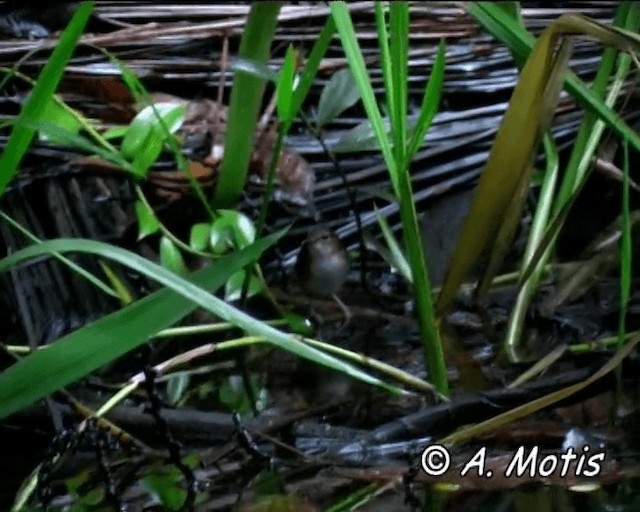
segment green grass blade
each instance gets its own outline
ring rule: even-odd
[[[376,26],[376,30],[378,34],[378,46],[380,54],[380,65],[382,73],[384,88],[388,110],[393,110],[393,101],[395,97],[393,90],[395,83],[392,77],[392,61],[390,53],[389,35],[387,28],[387,17],[388,5],[384,2],[375,2],[374,7]],[[393,130],[390,125],[390,132]],[[386,111],[385,115],[390,115]]]
[[[347,59],[355,81],[361,93],[362,101],[374,132],[380,145],[380,149],[387,165],[391,165],[390,171],[395,192],[398,193],[398,187],[395,181],[395,165],[393,157],[391,144],[387,135],[380,111],[378,107],[369,76],[348,10],[348,6],[343,2],[331,2],[330,6],[337,30],[340,36]]]
[[[445,41],[441,39],[429,79],[423,98],[419,115],[417,120],[414,126],[407,153],[411,159],[418,150],[422,144],[433,119],[439,108],[444,78],[446,48]]]
[[[567,167],[554,209],[556,215],[568,200],[579,185],[586,177],[591,166],[592,159],[604,129],[604,124],[593,112],[586,112],[578,132]],[[608,46],[604,51],[595,79],[591,88],[593,95],[608,106],[612,106],[619,94],[611,94],[605,99],[607,89],[611,81],[611,76],[616,68],[617,49]],[[638,9],[634,9],[635,13],[635,20],[630,16],[629,4],[625,2],[618,7],[614,21],[614,25],[621,25],[628,28],[638,28]],[[611,91],[619,91],[621,88],[630,66],[630,57],[622,56]]]
[[[375,209],[376,218],[380,226],[384,238],[388,248],[388,253],[383,255],[387,261],[387,263],[398,271],[406,280],[408,282],[413,284],[413,278],[410,266],[396,238],[388,224],[384,216],[380,214],[379,209]]]
[[[44,134],[48,134],[55,133],[57,141],[59,144],[78,149],[100,158],[119,167],[135,176],[135,170],[132,164],[125,159],[115,148],[106,148],[95,143],[81,134],[66,130],[48,121],[42,121],[34,122],[17,120],[15,125],[22,125],[34,128]]]
[[[460,444],[497,429],[519,419],[524,418],[536,412],[550,407],[555,404],[572,396],[603,377],[617,367],[633,350],[640,341],[640,334],[630,338],[621,350],[619,351],[600,368],[585,380],[554,392],[509,410],[490,419],[461,429],[437,441],[446,445]]]
[[[629,170],[630,166],[629,159],[629,150],[627,141],[623,141],[623,145],[624,153],[623,174],[622,228],[621,249],[621,308],[623,317],[630,298],[631,281],[632,243],[631,232],[629,191]],[[624,319],[621,323],[622,330],[624,331]]]
[[[296,52],[291,44],[287,50],[283,66],[279,74],[276,87],[276,111],[281,124],[283,125],[283,130],[287,131],[295,116],[295,112],[292,107],[293,103],[294,83],[296,72]]]
[[[90,16],[94,5],[88,2],[83,2],[76,10],[70,22],[62,33],[58,44],[42,70],[36,83],[23,108],[12,131],[4,151],[0,157],[0,196],[10,181],[17,172],[21,161],[35,135],[36,129],[19,121],[37,122],[46,116],[46,109],[50,102],[72,54]]]
[[[254,143],[254,135],[265,86],[265,81],[245,72],[235,72],[230,101],[223,159],[220,174],[214,195],[214,203],[216,207],[224,208],[233,206],[239,199],[245,184]],[[269,59],[271,43],[275,33],[278,15],[282,2],[269,1],[253,3],[243,32],[239,50],[239,57],[265,64]]]
[[[104,293],[115,298],[119,298],[120,296],[117,292],[85,269],[71,260],[58,253],[52,253],[52,256],[73,271],[77,273]],[[13,219],[0,210],[0,217],[27,238],[35,243],[40,243],[43,241],[37,237]]]
[[[335,33],[335,24],[332,16],[328,16],[324,26],[317,39],[307,60],[303,71],[300,76],[300,80],[298,86],[294,92],[292,109],[294,113],[298,113],[309,91],[315,80],[319,67]]]
[[[158,332],[176,323],[197,307],[190,299],[169,289],[162,289],[61,338],[44,349],[36,351],[0,373],[0,418],[5,417],[65,386],[72,383],[98,368],[123,355],[146,342]],[[255,243],[251,247],[220,259],[216,265],[201,270],[191,276],[192,283],[215,290],[223,285],[226,280],[234,271],[255,260],[267,248],[277,240],[277,235]],[[5,271],[20,260],[46,253],[61,253],[72,248],[100,248],[106,245],[98,242],[72,239],[44,242],[13,254],[11,257],[0,260],[0,273]],[[136,255],[115,247],[126,259],[130,254],[136,259],[143,259]]]
[[[406,155],[406,104],[407,72],[408,7],[405,2],[391,4],[392,20],[391,46],[387,57],[384,18],[381,4],[375,4],[378,33],[382,56],[382,65],[388,72],[385,81],[386,95],[391,107],[392,141],[387,135],[364,61],[346,5],[342,2],[332,2],[331,8],[347,59],[360,92],[366,112],[381,149],[399,205],[408,256],[413,276],[419,323],[424,345],[429,378],[440,393],[448,395],[448,382],[442,346],[440,342],[432,300],[432,294],[423,247],[421,241],[408,166],[411,155]],[[405,42],[393,41],[404,36]],[[402,59],[405,63],[397,63],[397,59]]]
[[[219,299],[200,286],[216,289],[223,285],[231,275],[252,262],[284,232],[280,232],[264,238],[249,247],[220,260],[214,265],[197,272],[188,281],[134,253],[100,242],[72,239],[52,240],[20,250],[0,261],[0,273],[17,264],[53,252],[79,251],[96,254],[116,261],[159,282],[169,288],[155,293],[72,333],[43,349],[29,355],[0,374],[0,419],[69,384],[145,342],[159,331],[170,326],[188,314],[197,305],[253,335],[261,337],[278,347],[369,383],[379,385],[393,391],[391,387],[346,363],[301,343],[294,337],[259,321]]]
[[[505,1],[503,2],[497,2],[496,6],[503,10],[506,14],[520,24],[523,22],[521,15],[520,8],[520,2],[512,1]]]
[[[391,80],[393,84],[393,89],[387,97],[390,108],[390,115],[392,123],[392,130],[393,148],[396,161],[403,167],[408,164],[411,156],[407,157],[407,103],[408,81],[408,51],[409,29],[409,12],[408,3],[404,1],[390,3],[390,41],[389,45],[391,61]]]
[[[578,132],[561,187],[552,209],[554,215],[549,221],[547,230],[536,251],[533,261],[538,261],[544,252],[551,254],[549,247],[553,247],[556,238],[569,212],[572,205],[578,196],[587,178],[592,159],[599,144],[606,124],[597,118],[593,113],[587,112]],[[593,94],[598,98],[604,98],[604,103],[608,106],[614,105],[617,100],[630,68],[631,56],[624,54],[619,55],[618,65],[612,81],[611,74],[617,60],[618,52],[612,48],[606,48],[593,87]],[[621,5],[616,15],[615,22],[626,28],[637,30],[640,26],[639,13],[637,6],[632,9],[624,9],[625,5]],[[533,266],[528,264],[521,276],[521,281],[527,280],[533,270]],[[610,82],[609,93],[606,92]]]
[[[517,59],[522,62],[527,58],[533,48],[535,41],[534,37],[498,7],[490,2],[471,2],[465,5],[469,13],[488,31],[509,48]],[[636,151],[640,151],[640,137],[629,127],[625,121],[591,92],[575,74],[568,73],[565,83],[566,90],[584,107],[606,122],[607,126],[620,137],[628,139]]]
[[[551,213],[552,203],[558,178],[559,168],[557,149],[550,134],[547,134],[544,139],[544,144],[547,163],[542,185],[535,214],[532,222],[530,235],[527,242],[523,259],[523,269],[530,265],[534,270],[532,274],[522,283],[509,319],[504,345],[510,360],[518,360],[517,348],[526,316],[531,300],[537,289],[551,250],[536,259],[536,249],[542,241]]]

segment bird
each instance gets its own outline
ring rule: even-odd
[[[295,272],[301,288],[312,297],[331,297],[336,302],[343,312],[347,323],[351,317],[351,313],[338,297],[337,293],[346,281],[350,270],[350,264],[348,252],[343,243],[332,230],[325,226],[319,225],[311,229],[301,247],[295,265]]]

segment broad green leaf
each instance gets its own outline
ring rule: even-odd
[[[170,404],[176,406],[183,399],[191,381],[190,376],[188,372],[178,372],[168,376],[166,383],[167,397]]]
[[[106,140],[114,139],[119,138],[123,138],[126,134],[128,126],[113,126],[102,133],[102,137]]]
[[[218,391],[220,401],[230,409],[244,417],[253,414],[253,408],[244,381],[240,375],[232,375],[222,383]],[[258,411],[263,411],[267,404],[267,392],[259,378],[252,376],[248,380],[252,391],[251,395],[257,399],[255,406]]]
[[[215,218],[215,214],[205,195],[202,187],[195,177],[187,160],[183,153],[177,138],[172,136],[169,125],[163,119],[161,114],[153,104],[149,95],[142,83],[121,60],[114,55],[103,48],[98,48],[120,71],[122,77],[136,101],[136,104],[143,104],[151,107],[154,112],[158,130],[161,135],[163,140],[171,151],[178,168],[188,178],[189,184],[203,208],[208,213],[211,218]],[[140,161],[138,167],[131,171],[140,179],[146,173],[147,167],[144,167]]]
[[[77,118],[66,109],[52,96],[45,110],[42,120],[50,123],[59,128],[71,133],[78,134],[83,127]],[[65,141],[64,136],[59,140],[56,136],[58,131],[48,131],[39,133],[41,139],[55,143],[61,143]]]
[[[345,68],[334,73],[330,80],[323,89],[320,96],[316,121],[317,125],[321,127],[331,122],[346,110],[354,105],[360,99],[360,95],[349,68]]]
[[[245,277],[246,271],[239,271],[234,274],[227,282],[225,285],[225,301],[232,302],[239,300],[241,298],[243,285]],[[251,297],[256,295],[262,291],[262,281],[259,279],[253,273],[250,275],[248,291],[246,297]]]
[[[233,221],[234,233],[236,238],[236,242],[240,248],[254,242],[256,235],[256,230],[252,221],[243,213],[231,210],[226,213]]]
[[[161,503],[164,510],[173,511],[177,511],[181,509],[187,497],[187,493],[183,488],[182,482],[184,478],[180,470],[174,466],[161,466],[159,465],[154,468],[150,468],[142,479],[145,486],[155,497]]]
[[[164,136],[154,130],[150,130],[144,142],[136,153],[132,160],[132,167],[136,176],[139,177],[144,177],[152,166],[158,159],[164,148]]]
[[[161,154],[168,136],[176,132],[183,123],[187,106],[173,103],[158,103],[153,106],[149,105],[139,112],[128,127],[121,145],[121,152],[123,156],[131,161],[136,176],[143,177]],[[163,124],[167,126],[165,130]]]
[[[161,127],[152,107],[148,106],[139,112],[131,122],[127,130],[121,145],[121,151],[123,156],[128,159],[134,159],[151,142],[149,139],[150,135],[155,132],[160,138],[161,143],[164,139]],[[179,128],[184,120],[186,110],[186,106],[173,103],[156,103],[155,107],[169,129],[169,133],[175,133]]]
[[[152,127],[147,115],[147,109],[151,110],[149,106],[135,117],[128,126],[120,147],[121,153],[124,157],[130,160],[134,158],[143,148],[147,141],[149,136],[152,132]],[[144,112],[145,116],[141,116]]]
[[[256,236],[256,230],[251,220],[245,215],[240,212],[233,210],[219,210],[217,218],[212,222],[210,232],[210,245],[213,251],[219,254],[230,248],[236,247],[241,248],[253,242]]]
[[[155,214],[145,202],[138,200],[135,204],[135,210],[139,233],[138,236],[138,240],[141,240],[146,237],[157,232],[159,230],[160,226],[158,219]]]
[[[338,153],[342,153],[368,151],[380,151],[380,145],[377,136],[371,124],[368,120],[357,125],[340,136],[335,144],[330,147],[332,151]],[[382,119],[384,132],[387,137],[391,135],[391,127],[389,119]]]
[[[189,246],[194,250],[202,252],[207,250],[209,246],[211,227],[209,224],[203,223],[198,223],[191,226],[189,241]]]
[[[211,226],[210,233],[209,243],[211,250],[214,254],[223,254],[234,248],[234,236],[232,227],[225,223],[217,223],[214,221]]]
[[[87,510],[87,509],[91,510],[106,504],[106,500],[105,491],[103,488],[94,488],[83,494],[78,494],[77,496],[81,505],[82,509]]]
[[[295,312],[285,311],[283,317],[286,323],[289,327],[292,332],[303,336],[308,337],[312,336],[314,331],[314,327],[307,317],[301,315]]]
[[[160,248],[159,253],[162,266],[181,276],[187,275],[187,270],[181,251],[171,239],[166,236],[163,236],[160,241]]]

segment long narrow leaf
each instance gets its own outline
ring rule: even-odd
[[[407,103],[408,81],[408,44],[409,12],[408,3],[404,1],[390,3],[390,37],[391,75],[393,86],[391,94],[387,93],[387,99],[390,106],[390,111],[393,133],[394,152],[396,161],[402,167],[408,165],[407,156]]]
[[[102,291],[102,292],[115,298],[119,297],[118,293],[88,271],[71,260],[57,253],[52,253],[52,256]],[[2,211],[0,211],[0,217],[18,231],[25,237],[35,243],[41,243],[42,241],[32,233]]]
[[[583,381],[551,393],[505,412],[487,420],[459,430],[439,440],[439,443],[450,445],[463,443],[484,434],[495,430],[517,420],[549,407],[572,396],[603,377],[612,371],[630,354],[640,341],[640,336],[636,335],[628,339],[624,347],[620,350],[600,368],[589,377]]]
[[[523,259],[523,267],[530,264],[534,270],[530,277],[522,283],[510,316],[504,345],[510,360],[518,360],[518,355],[515,348],[518,344],[526,314],[531,300],[542,276],[548,253],[541,258],[535,259],[535,250],[543,237],[549,218],[558,175],[558,156],[556,147],[550,134],[546,134],[544,141],[547,165],[538,201],[538,205],[532,222],[531,233],[528,240]]]
[[[296,52],[291,44],[287,50],[284,62],[277,81],[276,90],[276,110],[279,120],[287,131],[295,116],[295,112],[292,108],[295,78],[296,72]]]
[[[54,93],[87,22],[92,11],[93,3],[83,2],[76,10],[66,29],[62,33],[58,44],[41,72],[37,81],[22,110],[12,131],[4,151],[0,157],[0,196],[4,191],[7,185],[16,173],[19,165],[35,134],[36,129],[21,123],[21,121],[36,122],[43,120],[46,116],[47,106],[51,101]]]
[[[409,144],[407,154],[413,156],[417,152],[424,140],[426,134],[436,113],[438,112],[444,79],[444,75],[446,48],[444,40],[441,40],[438,49],[423,98],[420,112],[417,120],[413,128],[413,132]]]
[[[196,306],[192,301],[170,289],[162,289],[59,339],[54,343],[29,355],[0,374],[0,419],[83,377],[89,373],[146,342],[158,332],[174,324],[191,312]],[[225,280],[236,270],[258,258],[260,254],[277,240],[277,235],[259,241],[248,248],[220,259],[216,265],[201,270],[191,276],[192,283],[215,290],[224,284]],[[57,253],[91,244],[91,248],[103,247],[103,243],[81,240],[56,240],[32,246],[0,261],[0,274],[24,258],[34,257],[38,254]]]
[[[551,107],[558,99],[551,93],[558,88],[558,67],[554,62],[562,63],[562,59],[556,60],[555,49],[557,38],[584,33],[599,38],[606,44],[619,46],[627,50],[640,50],[640,37],[614,28],[606,27],[581,16],[563,15],[541,34],[522,71],[521,76],[514,90],[509,106],[496,136],[469,213],[459,237],[457,249],[438,299],[438,310],[440,314],[447,308],[470,269],[476,264],[490,244],[495,242],[498,231],[504,220],[504,214],[517,192],[522,189],[529,177],[527,171],[538,145],[540,135],[547,127]],[[514,21],[502,11],[497,9],[497,14],[505,25]],[[471,10],[483,11],[486,5],[471,4]],[[603,110],[601,102],[597,101],[600,114]],[[593,99],[593,95],[589,93],[583,96]],[[514,216],[514,210],[510,210],[508,216]],[[515,23],[514,31],[520,30]]]
[[[605,125],[603,121],[599,120],[594,113],[588,112],[579,129],[559,193],[552,210],[554,215],[549,221],[547,229],[538,246],[531,263],[540,261],[543,253],[549,253],[560,230],[588,175],[592,160],[604,130]],[[604,104],[610,107],[616,102],[629,71],[631,60],[630,55],[622,55],[616,60],[617,52],[612,48],[607,48],[593,85],[593,94],[601,100],[605,93]],[[623,5],[616,16],[616,22],[623,22],[625,27],[637,29],[640,27],[640,9],[633,4],[630,9],[623,9]],[[529,264],[522,273],[521,282],[527,280],[533,270],[533,265]],[[613,80],[609,88],[610,74],[617,60],[618,64]]]
[[[557,36],[551,28],[542,33],[534,50],[522,71],[521,76],[514,90],[508,107],[496,136],[470,208],[458,238],[457,246],[438,299],[438,310],[440,314],[446,310],[470,269],[474,267],[490,245],[494,242],[507,211],[517,192],[530,175],[531,163],[541,135],[547,128],[541,128],[545,111],[549,110],[544,104],[551,102],[555,106],[558,98],[546,98],[544,94],[554,66],[553,58]]]
[[[418,318],[424,346],[426,363],[430,379],[441,394],[448,395],[448,381],[442,346],[440,342],[432,301],[432,294],[423,247],[421,242],[416,209],[408,166],[412,155],[407,154],[406,132],[407,114],[406,109],[407,73],[408,7],[405,1],[391,4],[391,44],[387,55],[386,27],[381,3],[376,3],[375,10],[381,53],[387,100],[390,105],[392,136],[390,140],[384,129],[384,125],[361,52],[346,5],[342,2],[333,2],[331,8],[346,56],[358,87],[368,116],[379,143],[399,205],[407,250],[412,273],[417,305]]]
[[[511,242],[519,224],[522,207],[529,190],[534,167],[533,162],[534,154],[532,151],[527,162],[523,162],[523,171],[507,208],[502,215],[503,219],[492,247],[490,258],[477,290],[477,297],[482,298],[490,286],[510,248]],[[550,100],[541,102],[539,116],[532,116],[537,124],[539,134],[534,143],[531,150],[536,151],[541,133],[545,131],[550,127],[557,101],[562,85],[564,75],[570,56],[572,45],[570,40],[562,40],[559,49],[555,51],[543,91],[544,97]]]
[[[180,320],[197,305],[256,336],[263,337],[278,347],[365,381],[393,390],[380,381],[353,367],[300,342],[293,336],[282,332],[249,316],[219,299],[200,286],[218,288],[235,272],[253,261],[283,233],[280,232],[260,240],[244,250],[218,261],[216,265],[199,271],[189,280],[182,278],[134,253],[104,243],[87,240],[66,239],[54,240],[28,247],[0,260],[0,273],[21,262],[54,252],[78,251],[96,254],[123,264],[156,280],[171,289],[157,292],[60,339],[53,344],[26,357],[0,374],[0,419],[67,385],[99,367],[145,342],[157,332]]]
[[[215,191],[214,200],[215,205],[222,208],[233,206],[240,197],[245,184],[253,146],[253,137],[265,86],[265,81],[248,73],[239,71],[235,73],[231,94],[223,160],[221,166],[221,171]],[[268,62],[271,45],[277,24],[278,15],[282,2],[268,1],[253,3],[244,28],[239,50],[239,57],[262,63]]]
[[[469,2],[465,7],[475,18],[512,51],[517,58],[523,61],[527,59],[535,43],[535,38],[514,20],[504,14],[493,2]],[[584,107],[606,122],[607,126],[615,133],[622,138],[627,138],[636,151],[640,151],[640,136],[619,116],[592,93],[576,75],[570,72],[567,76],[565,85],[568,92]],[[631,46],[631,40],[639,41],[639,35],[626,31],[622,31],[614,27],[613,30],[627,37],[627,47]],[[586,18],[575,15],[562,15],[577,18]],[[634,46],[634,51],[638,54],[638,48]],[[590,23],[597,24],[590,19]]]
[[[392,74],[392,60],[390,52],[389,34],[387,28],[387,18],[386,14],[388,7],[385,2],[375,2],[374,7],[376,26],[376,30],[378,34],[378,44],[380,55],[380,64],[382,72],[383,81],[388,110],[392,111],[394,107],[393,103],[395,96],[393,89],[395,84]],[[392,122],[390,122],[390,128],[393,132]],[[395,179],[392,176],[392,181]]]
[[[300,76],[300,81],[294,92],[292,111],[298,113],[315,79],[320,65],[332,40],[335,30],[335,24],[332,16],[328,16],[326,21],[309,55],[303,71]]]
[[[339,33],[347,59],[355,81],[360,91],[364,107],[380,146],[381,151],[387,165],[395,166],[392,154],[392,150],[376,100],[360,47],[355,35],[355,31],[349,13],[347,5],[343,2],[331,2],[330,6],[336,27]],[[396,196],[398,192],[397,182],[394,182],[395,168],[389,168]]]

